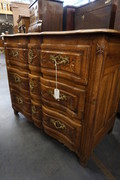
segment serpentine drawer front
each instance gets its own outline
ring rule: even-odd
[[[58,139],[65,144],[67,143],[67,144],[71,150],[75,150],[78,146],[78,139],[80,139],[81,127],[81,125],[71,121],[69,118],[65,118],[65,116],[60,114],[56,114],[54,111],[48,110],[44,107],[43,108],[43,126],[46,133],[49,134],[57,139]]]
[[[28,50],[27,45],[25,41],[23,42],[22,43],[22,39],[20,42],[16,43],[15,42],[11,44],[12,43],[7,42],[6,44],[5,42],[6,52],[6,61],[8,65],[8,66],[13,68],[14,67],[21,70],[26,71],[27,71],[28,67],[28,58],[26,58],[28,55]]]
[[[5,35],[4,40],[6,60],[12,105],[15,114],[20,112],[31,121],[39,128],[44,130],[47,134],[61,142],[71,150],[77,154],[82,165],[85,165],[90,157],[95,147],[102,139],[113,127],[114,123],[119,99],[120,87],[120,55],[119,51],[120,47],[120,32],[112,30],[100,29],[96,30],[90,30],[58,32],[47,32],[27,34]]]
[[[53,110],[56,110],[65,115],[67,115],[71,118],[72,116],[72,119],[80,121],[83,119],[84,108],[85,102],[85,87],[83,86],[82,85],[80,90],[80,88],[74,88],[63,83],[59,83],[59,81],[57,86],[60,91],[60,97],[57,101],[54,97],[54,95],[55,81],[51,80],[48,80],[41,77],[40,79],[41,85],[41,91],[42,101],[45,106],[49,106],[50,107],[55,109]]]
[[[12,89],[11,90],[11,95],[13,108],[16,108],[14,109],[20,112],[22,112],[26,117],[26,115],[31,117],[31,103],[30,98],[23,95],[22,92],[17,92],[16,90]]]
[[[42,45],[41,48],[42,48],[41,53],[41,66],[43,69],[43,70],[48,68],[50,70],[48,71],[43,71],[42,70],[43,74],[54,75],[53,69],[54,71],[56,62],[58,69],[58,75],[59,77],[63,77],[70,80],[72,75],[72,79],[78,83],[83,82],[81,83],[87,84],[88,80],[88,70],[89,62],[88,64],[89,47],[88,45],[84,45],[78,46],[74,45],[65,45],[59,46],[56,44],[53,45]]]
[[[28,94],[29,90],[29,82],[28,73],[24,72],[21,71],[14,68],[8,68],[8,75],[11,88],[12,87],[21,91],[23,91]]]

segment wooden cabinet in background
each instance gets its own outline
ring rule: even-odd
[[[71,150],[77,154],[82,165],[86,164],[92,153],[94,148],[100,141],[113,127],[116,115],[120,91],[120,52],[119,54],[120,46],[120,32],[112,30],[102,29],[97,30],[92,30],[57,32],[49,32],[14,35],[4,35],[4,41],[7,67],[12,106],[15,112],[16,113],[20,112],[36,125],[38,127],[44,130],[47,134],[56,139],[65,145]],[[59,99],[54,98],[54,89],[56,88],[55,65],[57,63],[57,77],[58,81],[57,86],[60,91]]]
[[[18,32],[21,33],[28,33],[28,28],[30,24],[30,17],[21,15],[19,15],[19,18],[17,22],[18,24]]]
[[[32,2],[29,8],[30,10],[30,23],[29,32],[33,32],[48,31],[60,31],[62,30],[63,12],[63,2],[55,0],[34,0],[36,1]]]
[[[63,10],[63,30],[73,30],[75,29],[74,25],[75,27],[75,21],[74,23],[75,17],[75,6],[65,6]]]
[[[120,25],[119,21],[120,17],[120,1],[118,0],[97,0],[94,2],[92,2],[83,6],[79,7],[76,8],[75,15],[75,29],[90,29],[95,28],[93,29],[102,28],[116,29],[118,30],[120,29]]]

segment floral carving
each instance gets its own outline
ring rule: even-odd
[[[98,44],[97,42],[97,49],[96,53],[99,54],[104,54],[105,45],[103,44]]]
[[[29,64],[32,64],[33,62],[33,60],[39,62],[39,53],[37,49],[29,49],[28,54],[28,60]],[[35,62],[34,61],[34,63],[35,63]]]

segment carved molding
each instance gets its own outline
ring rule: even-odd
[[[97,43],[97,47],[96,52],[98,54],[104,54],[105,45],[103,44],[101,44]]]
[[[31,64],[37,64],[35,63],[39,64],[39,50],[37,49],[29,49],[28,52],[28,63]]]

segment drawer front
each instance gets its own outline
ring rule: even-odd
[[[84,111],[85,101],[86,91],[84,86],[82,86],[78,88],[74,88],[63,83],[58,82],[58,88],[60,91],[60,96],[59,100],[56,100],[54,97],[55,81],[45,79],[41,77],[40,79],[41,85],[41,89],[42,101],[45,107],[46,106],[51,107],[58,110],[61,113],[67,115],[74,120],[75,119],[81,121],[83,120],[83,115]]]
[[[78,29],[92,29],[105,28],[109,28],[114,29],[114,24],[112,24],[114,23],[110,24],[111,12],[111,8],[109,5],[108,7],[104,7],[100,9],[100,8],[89,12],[85,12],[81,14],[75,16],[75,27],[76,31]]]
[[[28,63],[29,63],[29,65],[33,65],[33,66],[40,66],[40,50],[39,49],[37,49],[38,47],[32,47],[30,48],[30,46],[29,46],[29,50],[28,50]],[[40,47],[39,48],[40,48]]]
[[[27,72],[28,70],[28,51],[27,49],[17,48],[10,48],[6,47],[6,58],[7,66],[12,67],[14,67],[18,69],[23,70]]]
[[[63,78],[71,80],[71,78],[79,83],[82,83],[87,84],[88,80],[88,67],[89,63],[88,60],[89,50],[89,46],[85,45],[80,46],[66,45],[67,46],[62,45],[59,47],[55,44],[53,48],[53,45],[42,45],[41,48],[41,71],[43,72],[43,76],[45,74],[53,76],[55,75],[54,69],[55,71],[55,62],[57,65],[58,73],[58,77],[63,77]]]
[[[31,105],[32,113],[32,118],[34,122],[35,125],[40,128],[42,127],[42,117],[41,104],[38,103],[32,100],[31,102],[32,106]]]
[[[19,62],[23,63],[28,64],[28,57],[27,59],[28,54],[28,50],[27,49],[17,48],[7,48],[9,47],[6,48],[7,52],[7,59],[10,61],[16,61],[16,63],[20,63]]]
[[[11,95],[13,107],[14,109],[14,106],[16,110],[17,108],[17,110],[25,115],[26,115],[26,113],[31,115],[31,102],[29,98],[25,96],[23,96],[23,94],[12,89],[11,90]]]
[[[11,87],[16,87],[14,88],[21,89],[24,93],[24,91],[28,93],[29,91],[29,82],[28,73],[22,72],[16,69],[12,68],[8,68],[8,72],[9,82]]]
[[[61,142],[70,147],[73,149],[75,148],[73,147],[78,147],[80,142],[81,126],[80,124],[72,123],[69,119],[62,115],[49,110],[44,107],[42,107],[43,111],[43,123],[44,131],[48,134],[55,138],[56,138]]]
[[[29,74],[29,81],[30,93],[31,97],[38,99],[40,99],[40,92],[41,94],[40,85],[40,77],[38,76]]]

